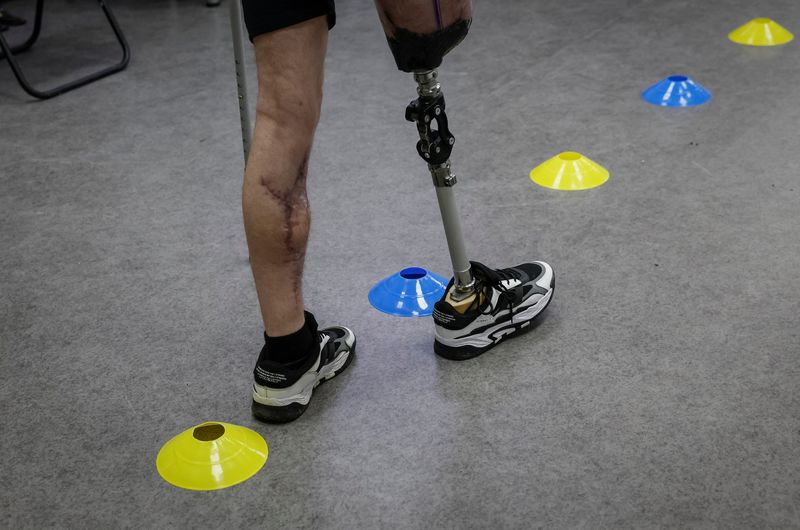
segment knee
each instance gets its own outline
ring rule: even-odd
[[[301,135],[301,137],[312,137],[316,128],[320,115],[322,96],[322,88],[313,88],[305,87],[299,90],[295,87],[287,87],[278,89],[262,91],[259,95],[256,107],[256,112],[258,119],[265,120],[284,130],[291,130],[293,135]]]

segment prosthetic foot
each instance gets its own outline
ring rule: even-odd
[[[550,303],[554,287],[554,276],[552,268],[546,263],[538,261],[504,269],[493,270],[478,262],[471,263],[477,291],[481,295],[473,297],[473,303],[465,310],[458,309],[450,304],[447,295],[436,303],[433,314],[435,325],[434,352],[441,356],[453,360],[466,360],[482,354],[506,339],[520,335],[534,328],[536,319]],[[447,290],[449,295],[452,285],[452,281]]]

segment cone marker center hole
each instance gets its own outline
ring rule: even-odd
[[[753,21],[756,23],[761,24],[769,24],[771,21],[771,19],[767,18],[757,18]]]
[[[418,267],[411,267],[403,269],[400,273],[400,276],[405,279],[412,280],[420,279],[426,276],[427,272],[425,269]]]
[[[193,431],[193,437],[200,441],[213,441],[219,438],[224,434],[225,430],[223,425],[216,423],[209,423],[196,427]]]
[[[689,79],[685,76],[681,76],[677,75],[675,76],[671,76],[670,75],[669,80],[673,82],[684,82],[688,80]]]
[[[563,160],[573,161],[577,160],[581,158],[581,154],[574,152],[564,152],[559,155],[559,158]]]

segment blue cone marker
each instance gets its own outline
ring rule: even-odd
[[[443,277],[419,267],[409,267],[380,281],[370,290],[368,298],[373,307],[381,311],[392,315],[405,317],[420,316],[428,316],[432,314],[434,304],[442,297],[449,282]]]
[[[701,105],[707,102],[711,99],[711,93],[702,86],[686,76],[675,75],[666,78],[647,89],[642,94],[642,98],[647,102],[657,106],[676,107],[688,107]]]

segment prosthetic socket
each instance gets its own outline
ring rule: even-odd
[[[441,65],[443,57],[466,37],[472,19],[471,0],[374,0],[389,45],[399,69],[406,72],[421,72],[436,69]]]

